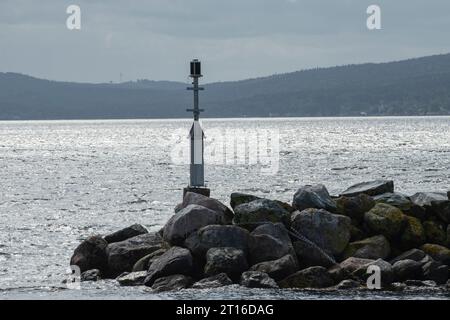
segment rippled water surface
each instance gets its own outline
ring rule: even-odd
[[[188,182],[188,166],[173,161],[174,142],[180,129],[187,133],[191,121],[183,120],[124,121],[96,121],[0,122],[0,297],[71,298],[83,297],[104,298],[216,298],[262,297],[271,298],[342,298],[339,294],[290,291],[286,292],[231,289],[203,292],[190,290],[172,294],[156,295],[141,288],[118,289],[113,281],[82,285],[85,290],[65,290],[62,284],[71,253],[80,240],[91,234],[111,232],[133,223],[141,223],[151,230],[158,230],[173,213],[173,207],[181,200],[182,189]],[[232,129],[279,133],[279,170],[273,175],[265,175],[257,165],[211,165],[206,168],[207,181],[213,196],[227,203],[231,192],[236,191],[251,193],[290,202],[293,194],[300,185],[311,183],[325,183],[332,194],[337,194],[351,184],[367,180],[383,178],[396,180],[396,190],[409,194],[419,191],[450,191],[450,117],[438,117],[426,118],[407,117],[401,118],[373,118],[257,119],[213,119],[202,122],[209,142],[220,140],[218,132]],[[437,293],[430,292],[410,295],[416,298],[440,297]],[[399,298],[395,295],[381,294],[381,297]],[[361,299],[361,293],[354,293],[352,297]]]

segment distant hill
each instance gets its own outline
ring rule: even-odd
[[[389,63],[352,65],[329,68],[320,68],[241,81],[213,83],[205,86],[205,91],[201,93],[201,106],[206,109],[204,117],[258,117],[281,116],[351,116],[364,114],[371,115],[450,115],[450,54],[446,54]],[[191,92],[186,91],[186,83],[143,80],[118,84],[89,84],[49,81],[14,73],[0,73],[0,119],[85,119],[160,118],[189,117],[185,110],[192,105]]]

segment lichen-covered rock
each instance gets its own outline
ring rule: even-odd
[[[105,271],[107,268],[107,261],[106,248],[108,244],[101,236],[91,236],[85,240],[75,249],[73,254],[70,260],[70,265],[75,265],[79,267],[82,273],[88,270],[94,269],[98,269],[101,271]]]
[[[377,203],[384,203],[396,207],[404,212],[406,212],[410,211],[413,205],[413,204],[410,198],[404,194],[395,192],[396,193],[386,193],[372,197]]]
[[[426,240],[429,243],[433,243],[441,245],[446,245],[446,237],[447,239],[446,231],[443,224],[440,223],[436,221],[426,221],[422,224],[425,232]]]
[[[193,282],[192,278],[184,275],[182,274],[175,274],[177,275],[172,275],[164,277],[159,278],[155,281],[151,287],[155,292],[176,291],[187,288],[191,286]]]
[[[393,265],[395,280],[401,282],[407,280],[418,280],[422,279],[423,275],[422,268],[422,263],[413,260],[407,259],[398,261]]]
[[[232,193],[230,197],[230,205],[233,209],[234,210],[237,205],[238,207],[238,205],[251,202],[255,200],[261,199],[262,198],[253,195],[241,193]]]
[[[209,289],[221,287],[233,284],[232,280],[230,279],[226,273],[220,273],[213,276],[206,278],[203,279],[193,284],[192,287],[194,289]]]
[[[234,224],[242,224],[242,225],[259,223],[266,222],[271,222],[275,223],[280,222],[287,223],[289,222],[290,212],[285,209],[281,206],[275,201],[270,200],[266,199],[259,199],[246,203],[240,204],[233,209],[235,213],[234,220]]]
[[[351,219],[346,216],[334,214],[322,209],[307,209],[300,212],[299,211],[293,212],[291,226],[298,232],[316,244],[326,252],[329,254],[337,256],[337,255],[341,254],[346,247],[350,239],[350,233]]]
[[[126,240],[128,239],[139,235],[148,233],[148,231],[146,228],[139,224],[135,224],[130,226],[110,234],[105,236],[104,238],[109,244]]]
[[[134,265],[131,272],[147,271],[151,263],[160,256],[168,250],[166,249],[159,249],[145,256],[137,261]]]
[[[334,282],[326,268],[318,266],[314,267],[310,267],[299,271],[295,273],[280,281],[279,286],[282,288],[324,288],[333,286]]]
[[[337,207],[337,213],[344,215],[349,217],[357,222],[363,221],[364,214],[374,207],[375,203],[374,199],[372,197],[365,194],[360,194],[353,197],[342,196],[336,199],[335,198],[335,202]]]
[[[365,224],[369,230],[376,234],[381,234],[385,236],[390,239],[400,234],[405,226],[406,221],[406,217],[401,210],[397,208],[387,204],[381,203],[377,203],[371,210],[364,215],[364,220]]]
[[[211,276],[216,275],[222,273],[226,273],[232,280],[237,280],[242,273],[248,269],[248,263],[245,254],[242,250],[234,248],[228,247],[223,247],[221,248],[212,248],[207,251],[206,258],[206,264],[204,268],[204,274],[207,276]]]
[[[144,284],[147,286],[152,286],[155,280],[159,278],[177,274],[190,275],[193,269],[193,259],[191,253],[187,249],[179,247],[172,247],[153,262],[150,266]]]
[[[173,245],[181,245],[189,235],[203,227],[210,225],[224,224],[226,219],[223,212],[215,211],[199,205],[194,204],[190,204],[171,217],[165,225],[163,234],[164,236],[164,240]]]
[[[322,266],[327,268],[333,266],[335,261],[330,260],[330,257],[321,250],[315,246],[303,241],[295,241],[293,244],[296,255],[299,263],[299,267],[303,269],[308,267],[315,266]]]
[[[95,282],[101,279],[101,271],[97,269],[92,269],[86,271],[81,274],[81,280],[82,282],[89,281]]]
[[[405,222],[406,221],[404,230],[401,235],[400,239],[400,243],[402,248],[407,249],[418,247],[425,243],[426,241],[425,231],[419,219],[410,216],[406,216]]]
[[[333,212],[337,209],[335,203],[329,194],[325,186],[321,184],[315,185],[307,185],[300,188],[298,190],[294,195],[292,205],[293,208],[300,211],[310,208],[322,209]]]
[[[390,254],[390,246],[389,242],[384,235],[379,235],[377,236],[371,237],[363,240],[349,243],[349,244],[342,254],[344,260],[350,257],[364,258],[367,259],[386,259]]]
[[[231,247],[243,250],[247,255],[248,249],[250,234],[247,230],[237,226],[225,225],[212,225],[201,228],[199,231],[192,234],[186,240],[184,245],[197,257],[203,257],[210,248],[221,247]]]
[[[390,261],[390,262],[392,265],[399,261],[403,260],[407,260],[420,261],[426,257],[426,253],[421,250],[414,248],[415,249],[411,249],[401,254],[395,258]]]
[[[109,244],[106,249],[108,265],[108,271],[111,277],[115,277],[124,272],[130,272],[137,261],[147,255],[162,248],[163,245],[161,236],[157,233],[147,233],[122,241]]]
[[[422,252],[423,251],[429,255],[435,260],[439,261],[447,265],[450,265],[450,249],[447,248],[443,246],[435,244],[426,244],[421,247]]]
[[[125,273],[116,278],[116,279],[122,287],[123,286],[142,286],[147,275],[147,271],[139,271],[141,272],[137,272]]]
[[[370,196],[374,196],[379,195],[386,193],[394,193],[394,182],[390,180],[374,180],[376,181],[365,182],[359,183],[352,186],[348,188],[348,189],[341,193],[341,196],[345,196],[349,197],[356,196],[360,194],[366,194]]]
[[[268,274],[263,272],[257,271],[247,271],[242,274],[240,281],[240,285],[250,288],[267,288],[274,289],[278,288],[278,286],[274,279],[270,278]]]
[[[288,254],[276,260],[262,262],[252,266],[249,271],[258,271],[266,273],[272,278],[279,281],[294,273],[298,270],[298,266],[296,258],[292,255]]]
[[[222,218],[221,224],[230,224],[233,218],[233,212],[225,205],[216,199],[205,196],[197,193],[191,192],[187,192],[184,196],[183,201],[181,204],[181,209],[185,208],[190,205],[198,205],[209,209],[218,213]]]

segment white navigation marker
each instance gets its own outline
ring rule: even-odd
[[[200,112],[205,111],[199,108],[199,91],[204,89],[199,86],[199,78],[202,77],[201,70],[201,63],[196,58],[190,62],[190,77],[193,78],[193,87],[186,88],[193,91],[194,95],[194,104],[193,109],[188,109],[186,110],[193,113],[194,121],[190,131],[190,139],[191,141],[190,146],[191,150],[190,173],[190,183],[188,188],[192,189],[201,189],[205,187],[204,174],[204,133],[199,121]],[[198,192],[205,193],[201,190],[193,190]],[[207,193],[209,195],[209,189]]]

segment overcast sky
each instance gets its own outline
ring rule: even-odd
[[[450,52],[450,0],[204,0],[0,0],[0,72],[19,72],[47,79],[86,82],[118,82],[122,72],[124,81],[142,79],[186,81],[189,59],[197,57],[203,61],[204,81],[208,82],[243,79],[310,68],[365,62],[380,62]],[[366,8],[372,4],[379,4],[382,10],[382,30],[369,31],[366,26]],[[66,28],[66,7],[74,3],[81,7],[81,31],[71,31]]]

